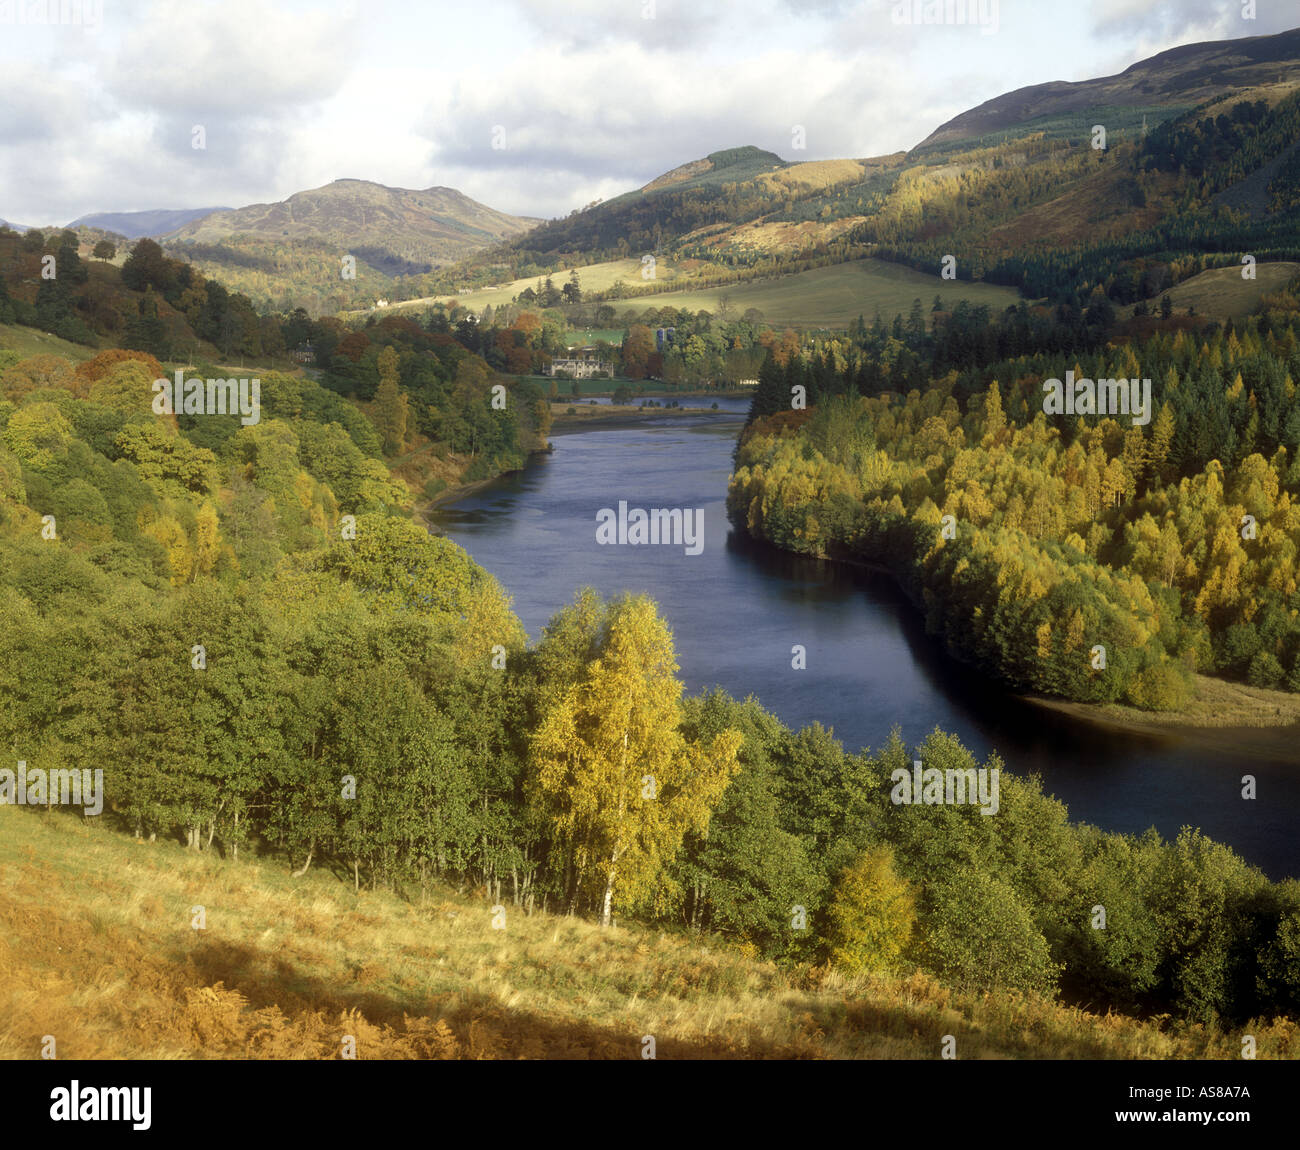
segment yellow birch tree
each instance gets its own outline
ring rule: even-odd
[[[610,922],[617,892],[619,905],[634,903],[675,855],[687,830],[706,831],[712,810],[738,767],[739,733],[725,730],[707,746],[687,742],[680,731],[682,690],[670,632],[647,596],[626,596],[607,603],[598,617],[587,614],[587,626],[595,625],[589,650],[595,654],[572,681],[543,685],[543,717],[532,739],[531,801],[547,823],[567,867],[570,907],[580,902],[598,907],[602,925]]]

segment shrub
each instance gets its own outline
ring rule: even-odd
[[[1269,651],[1258,651],[1251,660],[1247,672],[1247,680],[1253,687],[1274,688],[1280,685],[1285,675],[1285,671],[1276,657]]]
[[[971,870],[947,877],[930,890],[928,912],[923,916],[921,957],[923,964],[945,981],[961,990],[990,990],[1000,988],[1045,992],[1054,990],[1061,968],[1051,961],[1047,941],[1033,923],[1030,914],[1007,883],[986,873]]]
[[[910,939],[915,919],[915,904],[910,886],[894,872],[892,851],[887,847],[866,850],[841,875],[828,910],[832,962],[848,971],[888,972],[897,969],[902,955]]]
[[[1192,684],[1189,673],[1178,663],[1171,661],[1149,664],[1140,670],[1130,679],[1126,692],[1127,700],[1132,706],[1151,711],[1173,711],[1181,709],[1191,696]]]

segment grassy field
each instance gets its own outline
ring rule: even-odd
[[[587,344],[593,344],[598,341],[603,341],[615,344],[621,344],[625,334],[625,328],[598,329],[594,328],[586,328],[584,329],[570,329],[568,333],[568,341],[570,345]]]
[[[869,259],[806,271],[775,280],[766,280],[705,290],[676,291],[614,303],[621,317],[641,312],[648,307],[670,306],[718,313],[719,296],[725,297],[732,312],[737,315],[756,307],[768,323],[778,327],[846,327],[861,314],[870,324],[878,307],[886,319],[900,313],[906,316],[914,299],[920,298],[927,316],[936,293],[949,308],[960,299],[989,306],[996,314],[1021,299],[1016,290],[990,284],[948,281],[895,264]]]
[[[1172,303],[1179,312],[1193,306],[1197,314],[1220,319],[1237,318],[1251,314],[1263,294],[1279,290],[1300,271],[1300,263],[1278,261],[1256,264],[1256,280],[1242,280],[1240,266],[1208,269],[1192,277],[1168,292]],[[1158,309],[1159,299],[1151,302],[1152,309]]]
[[[100,349],[69,342],[49,333],[25,326],[0,324],[0,350],[11,350],[19,352],[24,358],[44,354],[57,355],[74,362],[80,362],[92,358]]]
[[[233,863],[168,842],[145,843],[63,813],[45,814],[0,805],[0,1056],[37,1059],[44,1035],[54,1035],[59,1059],[160,1058],[339,1058],[344,1035],[353,1035],[359,1058],[640,1058],[642,1036],[653,1034],[660,1058],[937,1058],[944,1034],[956,1036],[958,1058],[1234,1058],[1241,1053],[1236,1035],[1095,1014],[1020,995],[958,996],[921,974],[898,980],[849,979],[823,969],[787,971],[745,956],[721,941],[618,922],[614,929],[506,905],[505,929],[492,929],[490,903],[480,892],[436,888],[408,899],[362,890],[318,868],[295,880],[284,865],[265,860]],[[1300,1051],[1295,1024],[1251,1022],[1261,1058],[1294,1058]],[[204,907],[206,929],[192,929],[194,907]]]
[[[478,313],[488,306],[495,308],[511,302],[514,297],[527,288],[537,286],[539,277],[534,276],[516,280],[498,287],[487,287],[458,294],[429,297],[399,302],[378,310],[379,314],[399,313],[406,310],[426,308],[437,302],[450,303],[453,299]],[[640,257],[589,265],[577,269],[581,286],[584,291],[605,291],[620,279],[629,285],[642,283]],[[656,268],[656,279],[672,279],[676,273],[672,267],[661,261]],[[561,288],[567,283],[571,269],[566,269],[551,274],[554,285]],[[369,313],[339,313],[344,316]]]
[[[990,306],[996,313],[1020,299],[1016,290],[990,284],[950,281],[880,260],[863,260],[794,274],[777,280],[764,280],[718,288],[676,291],[612,302],[621,319],[649,308],[666,306],[718,312],[718,296],[725,296],[736,315],[753,306],[762,312],[766,321],[776,326],[806,326],[845,327],[861,314],[870,322],[878,307],[884,317],[908,313],[913,300],[919,297],[928,311],[937,293],[948,308],[961,299]],[[527,287],[536,287],[537,277],[529,277],[498,288],[488,288],[452,296],[430,297],[391,305],[384,313],[424,309],[437,302],[457,301],[479,313],[487,306],[500,307]],[[592,265],[578,269],[583,290],[604,291],[620,279],[631,286],[642,284],[639,259],[631,259]],[[655,270],[657,281],[671,280],[677,272],[661,261]],[[557,286],[567,281],[568,270],[552,275]]]

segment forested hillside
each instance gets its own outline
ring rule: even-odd
[[[1295,410],[1300,306],[1296,282],[1246,325],[1181,325],[1101,346],[1086,327],[1057,326],[1064,349],[1012,351],[1027,334],[1026,312],[1009,311],[998,325],[964,312],[930,336],[914,327],[909,348],[882,334],[865,337],[860,358],[840,371],[823,359],[766,363],[729,496],[732,518],[749,532],[793,551],[882,561],[895,571],[954,654],[1018,688],[1092,701],[1122,700],[1144,708],[1176,709],[1186,701],[1192,670],[1240,678],[1256,685],[1300,690],[1300,635],[1296,561],[1300,542],[1300,417]],[[1146,413],[1051,414],[1043,381],[1067,378],[1151,380]],[[935,381],[923,391],[914,390],[904,357],[914,364],[927,358]],[[790,396],[803,387],[811,410],[792,412]]]
[[[1300,895],[1294,883],[1273,884],[1226,849],[1189,830],[1172,842],[1111,834],[1068,823],[1064,806],[937,730],[914,749],[895,737],[878,751],[849,754],[820,726],[792,733],[757,705],[716,694],[684,699],[668,631],[649,600],[578,595],[530,649],[501,589],[456,546],[390,516],[371,514],[304,547],[263,539],[263,563],[235,570],[211,521],[231,530],[231,551],[248,556],[239,521],[196,511],[211,543],[189,571],[162,577],[120,545],[41,535],[41,521],[21,504],[10,483],[0,526],[0,650],[6,700],[0,731],[27,773],[81,768],[103,770],[104,823],[138,839],[182,837],[195,856],[220,850],[227,881],[241,884],[252,860],[288,875],[331,870],[354,887],[437,897],[447,884],[485,888],[496,915],[570,910],[605,922],[632,917],[799,970],[827,962],[847,975],[897,976],[920,968],[961,993],[998,990],[1160,1012],[1273,1034],[1270,1018],[1300,1009]],[[999,771],[997,819],[972,805],[897,805],[893,779],[916,761],[937,772]],[[83,506],[102,488],[118,499],[109,482],[79,481]],[[265,537],[275,522],[266,506],[251,527]],[[1108,930],[1094,929],[1097,904],[1107,907]],[[259,451],[253,482],[270,470]],[[42,819],[39,808],[7,817]]]

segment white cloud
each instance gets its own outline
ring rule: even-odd
[[[202,6],[182,0],[159,0],[124,26],[118,46],[105,64],[105,89],[125,107],[165,107],[176,116],[272,116],[327,97],[336,92],[355,63],[361,15],[351,4],[314,11],[247,0],[227,0],[217,5]]]
[[[1262,2],[1257,28],[1232,25],[1239,6],[1226,0],[1102,0],[1094,7],[1001,0],[997,34],[985,36],[979,28],[894,25],[890,0],[655,0],[651,20],[644,0],[477,0],[473,5],[377,0],[341,7],[305,0],[114,0],[93,38],[61,29],[27,29],[0,42],[0,216],[27,222],[62,222],[89,211],[268,202],[345,175],[405,187],[448,185],[503,211],[550,217],[642,185],[662,172],[719,149],[752,143],[791,160],[875,155],[912,147],[946,119],[993,96],[1044,80],[1106,75],[1182,39],[1274,32],[1280,5]],[[206,128],[206,150],[190,148],[195,123]],[[796,124],[806,131],[806,151],[790,147]],[[496,126],[504,129],[504,149],[491,147]]]

